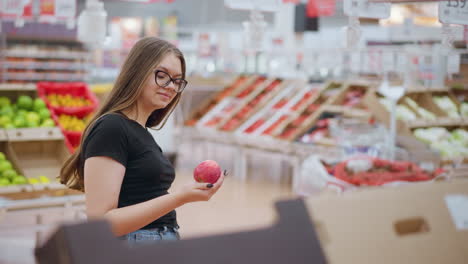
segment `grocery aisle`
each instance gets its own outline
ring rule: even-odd
[[[241,183],[230,175],[226,180],[222,189],[215,195],[211,201],[207,202],[194,203],[185,205],[177,210],[181,235],[185,239],[214,234],[225,233],[258,228],[273,223],[275,216],[273,205],[275,200],[293,197],[287,185],[281,185],[275,184],[262,180],[251,181],[247,183]],[[27,233],[23,235],[17,236],[0,237],[0,264],[34,264],[34,259],[32,254],[34,245],[33,236]],[[179,171],[173,186],[171,190],[175,190],[190,180],[192,176],[190,171]],[[17,229],[14,234],[18,234]]]

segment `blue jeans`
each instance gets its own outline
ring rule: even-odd
[[[120,240],[126,240],[129,245],[146,244],[156,243],[160,241],[175,241],[180,240],[180,236],[177,228],[172,227],[168,227],[164,227],[151,229],[144,229],[138,230],[123,236],[119,237]]]

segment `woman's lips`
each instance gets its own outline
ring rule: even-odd
[[[167,100],[170,100],[171,98],[171,96],[165,93],[156,93],[159,95],[163,98]]]

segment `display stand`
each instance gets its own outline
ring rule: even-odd
[[[263,229],[184,240],[173,242],[164,242],[151,245],[136,246],[131,248],[122,241],[117,240],[111,233],[110,225],[106,222],[92,222],[80,224],[62,226],[43,246],[36,248],[35,252],[38,263],[56,264],[76,264],[109,263],[117,264],[130,263],[147,263],[151,260],[156,263],[200,263],[209,264],[236,263],[279,264],[289,263],[293,264],[307,263],[322,264],[327,263],[325,255],[322,249],[314,226],[311,221],[306,205],[303,200],[291,200],[276,203],[276,207],[279,217],[277,223],[270,227]]]

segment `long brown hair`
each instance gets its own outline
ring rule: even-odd
[[[83,143],[97,119],[109,113],[120,113],[124,110],[135,106],[140,95],[144,87],[145,82],[153,73],[153,69],[160,64],[162,60],[166,55],[171,53],[180,59],[182,68],[182,78],[185,78],[186,68],[185,60],[181,51],[172,44],[164,40],[153,37],[147,37],[138,41],[131,49],[125,61],[111,92],[99,110],[89,123],[83,133],[80,145],[75,152],[63,165],[60,172],[60,182],[73,189],[84,191],[84,160],[82,160]],[[156,110],[152,112],[146,123],[146,127],[156,127],[156,129],[161,129],[180,100],[181,94],[179,92],[169,105],[165,108]]]

